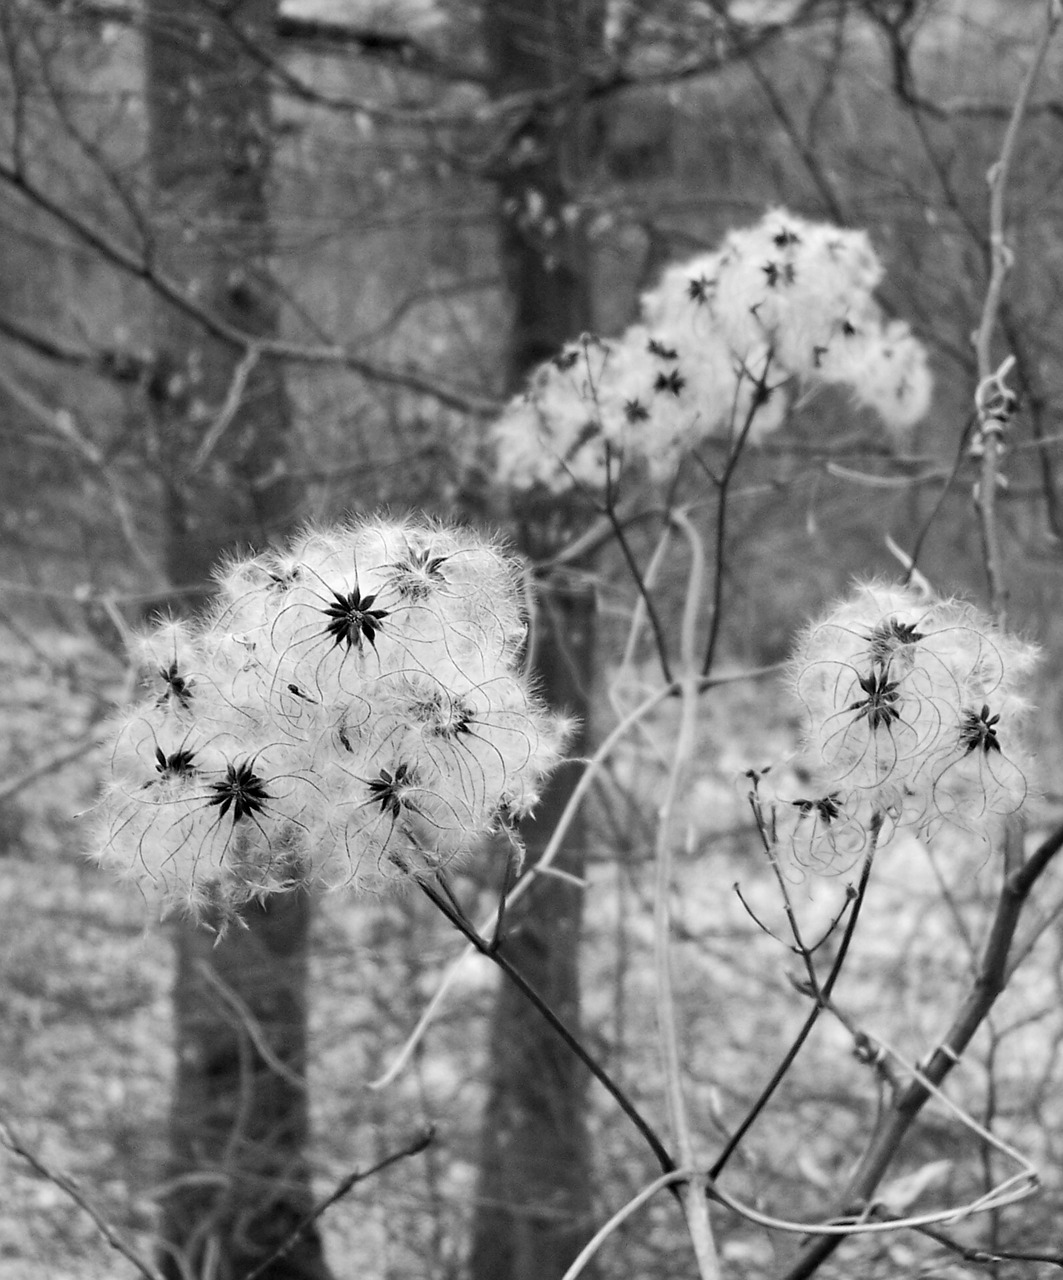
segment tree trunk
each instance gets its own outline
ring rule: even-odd
[[[276,336],[277,317],[268,277],[272,240],[268,197],[272,151],[270,95],[266,73],[234,35],[235,31],[268,53],[272,43],[278,0],[215,1],[149,0],[145,50],[150,162],[154,198],[152,258],[217,320],[252,339]],[[220,553],[233,545],[259,544],[288,529],[297,512],[297,496],[283,466],[290,414],[281,370],[207,331],[199,321],[160,301],[156,311],[155,366],[150,385],[153,460],[161,483],[166,531],[164,552],[172,586],[208,592],[211,571]]]
[[[600,40],[601,12],[592,0],[485,0],[485,38],[493,74],[493,93],[499,97],[572,85],[570,93],[546,105],[530,108],[507,141],[506,152],[496,173],[501,263],[513,314],[508,365],[508,390],[515,390],[532,367],[555,354],[562,342],[575,338],[592,323],[592,299],[585,215],[573,186],[585,172],[592,123],[582,106],[579,76]]]
[[[483,1119],[479,1193],[470,1269],[471,1280],[555,1280],[563,1274],[590,1234],[592,1211],[591,1159],[585,1118],[586,1070],[516,988],[504,980],[499,989],[491,1025],[489,1096]],[[579,1025],[580,1003],[578,963],[583,890],[561,877],[541,876],[508,916],[503,946],[506,955],[574,1031]],[[542,689],[553,705],[581,711],[584,720],[572,754],[582,754],[589,735],[587,722],[593,673],[595,604],[593,590],[554,585],[540,595],[537,671]],[[530,864],[539,858],[579,777],[580,767],[573,763],[557,771],[533,821],[524,826]],[[583,823],[574,824],[555,865],[577,877],[583,875],[585,843]]]
[[[262,906],[248,906],[241,915],[247,927],[232,927],[219,944],[209,930],[185,926],[178,935],[178,966],[174,992],[178,1062],[171,1118],[172,1186],[165,1203],[163,1272],[175,1280],[190,1274],[237,1280],[281,1245],[312,1205],[305,1154],[308,1137],[306,1070],[306,991],[310,898],[305,894],[272,895]],[[263,1272],[264,1280],[321,1280],[328,1275],[318,1235],[310,1231],[288,1255]]]
[[[271,1254],[313,1204],[307,1163],[306,984],[311,900],[291,893],[248,907],[221,938],[202,925],[178,925],[175,999],[177,1067],[170,1126],[170,1179],[163,1207],[160,1266],[169,1280],[209,1274],[213,1280],[236,1280]],[[211,4],[181,0],[148,0],[145,53],[156,265],[225,325],[253,338],[275,336],[278,320],[268,288],[271,123],[268,78],[237,35],[269,50],[278,0]],[[281,373],[160,300],[155,323],[156,363],[150,391],[152,460],[161,485],[164,559],[179,603],[198,603],[208,595],[211,568],[229,547],[264,541],[290,526],[299,498],[285,478],[284,456],[290,415]],[[267,1280],[328,1280],[319,1237],[311,1229],[296,1248],[263,1272]]]
[[[486,0],[485,33],[498,95],[574,83],[572,99],[531,111],[510,141],[505,165],[497,176],[501,262],[513,310],[508,382],[513,391],[529,370],[592,324],[591,285],[583,217],[568,184],[584,170],[584,125],[576,79],[588,51],[596,47],[601,13],[569,0]],[[470,1280],[558,1280],[587,1239],[592,1216],[591,1157],[585,1117],[586,1072],[518,991],[503,981],[492,1017],[488,1100],[482,1122],[479,1191],[470,1258]],[[580,1012],[578,957],[582,916],[582,890],[566,880],[543,876],[510,914],[503,945],[507,955],[573,1029],[578,1029]],[[572,754],[581,755],[588,740],[595,636],[593,590],[553,581],[540,590],[536,635],[536,669],[547,701],[578,716],[582,727]],[[524,834],[531,863],[541,854],[579,777],[574,764],[558,771]],[[532,556],[544,553],[568,520],[554,503],[516,511],[522,549]],[[584,871],[585,831],[579,822],[572,827],[555,865],[579,877]]]

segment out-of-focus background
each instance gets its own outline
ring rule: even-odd
[[[899,573],[887,536],[908,550],[937,590],[986,598],[969,444],[976,372],[972,343],[988,283],[988,174],[1046,19],[1042,0],[670,0],[666,3],[472,0],[281,5],[277,0],[5,0],[0,16],[0,1112],[48,1166],[69,1173],[147,1257],[171,1183],[171,1079],[181,1043],[171,1012],[175,945],[142,897],[83,859],[105,755],[102,722],[135,689],[124,637],[157,613],[195,607],[220,556],[351,511],[412,510],[487,522],[534,553],[580,529],[580,511],[514,522],[490,472],[487,428],[530,367],[580,332],[619,333],[664,265],[706,249],[773,206],[867,230],[887,270],[881,301],[925,342],[936,381],[933,411],[902,446],[842,397],[822,390],[798,403],[786,432],[744,455],[728,496],[720,662],[728,672],[778,663],[797,627],[853,577]],[[556,1280],[549,1266],[487,1255],[485,1232],[514,1238],[570,1213],[540,1190],[575,1176],[586,1191],[581,1239],[655,1174],[651,1159],[603,1092],[579,1084],[579,1147],[567,1169],[539,1169],[523,1191],[485,1176],[499,1079],[497,981],[485,960],[469,961],[397,1082],[374,1090],[461,946],[427,902],[398,899],[318,903],[308,950],[308,1134],[295,1182],[319,1195],[436,1126],[431,1146],[359,1185],[321,1218],[323,1250],[336,1280]],[[675,959],[692,1116],[710,1161],[790,1041],[806,1010],[787,978],[798,961],[745,912],[732,885],[780,937],[786,924],[736,778],[795,750],[798,715],[775,677],[726,685],[705,701],[698,774],[685,796]],[[1060,819],[1061,779],[1063,282],[1063,44],[1055,44],[1027,107],[1005,194],[1010,270],[996,340],[1021,403],[1009,432],[999,507],[1011,625],[1045,648],[1034,690],[1031,838]],[[874,1236],[838,1251],[823,1277],[1037,1277],[1058,1271],[1063,1078],[1059,922],[1050,922],[949,1087],[959,1101],[1044,1171],[1042,1196],[954,1228],[967,1254],[919,1233]],[[883,853],[839,998],[851,1016],[916,1060],[938,1044],[970,982],[1001,871],[986,843],[961,835],[930,850],[905,840]],[[595,788],[588,810],[578,971],[585,1039],[647,1112],[663,1123],[649,966],[653,819],[671,711],[630,741]],[[827,1017],[728,1170],[735,1194],[783,1218],[824,1214],[873,1127],[882,1087],[839,1022]],[[57,1184],[0,1148],[0,1280],[94,1280],[134,1273]],[[961,1204],[1013,1172],[943,1108],[930,1106],[898,1157],[890,1207]],[[586,707],[592,743],[614,724],[610,689],[636,599],[619,555],[609,550],[568,584],[596,591],[599,619]],[[692,1275],[681,1219],[664,1196],[611,1237],[597,1274],[620,1280]],[[785,1274],[788,1240],[721,1211],[717,1225],[727,1274],[758,1279]],[[853,867],[794,868],[792,892],[811,932],[840,909]],[[457,878],[474,918],[487,911],[501,875],[495,848]],[[681,493],[712,540],[718,505],[702,473],[685,475]],[[666,628],[679,616],[682,564],[664,565],[657,590]],[[971,1249],[1056,1260],[979,1261]],[[648,647],[627,677],[653,679]],[[1050,877],[1038,892],[1046,914],[1060,893]],[[645,557],[653,537],[636,528],[632,546]],[[237,1005],[219,1012],[249,1035]]]

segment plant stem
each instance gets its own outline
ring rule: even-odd
[[[488,958],[506,975],[553,1028],[571,1050],[603,1086],[645,1139],[665,1174],[673,1174],[677,1168],[676,1163],[655,1132],[626,1094],[603,1067],[594,1059],[575,1035],[540,994],[509,961],[500,946],[494,946],[485,941],[462,915],[457,913],[431,882],[418,880],[419,886],[428,898],[461,933],[478,953]]]
[[[998,903],[975,980],[945,1037],[916,1077],[897,1095],[869,1145],[839,1203],[838,1213],[846,1214],[852,1206],[864,1206],[877,1188],[906,1134],[931,1094],[929,1086],[938,1087],[956,1064],[1010,978],[1008,954],[1025,902],[1037,880],[1063,846],[1063,827],[1059,827],[1020,865],[1005,871]],[[816,1235],[781,1280],[807,1280],[833,1252],[844,1237]]]
[[[781,1082],[785,1077],[820,1016],[839,976],[851,943],[869,882],[875,848],[874,843],[865,858],[851,910],[837,954],[821,990],[821,999],[814,1004],[797,1035],[784,1057],[709,1171],[710,1181],[717,1179],[748,1131],[763,1111]]]
[[[687,538],[691,551],[691,564],[681,630],[680,718],[674,753],[659,813],[655,853],[656,877],[654,912],[654,947],[657,1020],[669,1116],[682,1167],[696,1167],[696,1155],[683,1097],[681,1067],[669,953],[671,926],[670,909],[672,886],[673,816],[677,797],[696,743],[699,677],[695,651],[697,622],[705,576],[704,554],[698,534],[684,513],[676,512],[673,518]],[[689,1181],[681,1187],[684,1209],[702,1280],[718,1280],[719,1268],[704,1188]]]
[[[1045,24],[1032,60],[1018,92],[1002,142],[999,157],[989,171],[989,246],[990,276],[975,340],[978,382],[975,399],[979,423],[978,445],[981,450],[981,473],[976,502],[980,520],[984,557],[992,609],[999,626],[1004,624],[1007,595],[996,514],[999,461],[1003,453],[1005,430],[1015,408],[1015,397],[1003,382],[1015,360],[1011,355],[994,371],[992,340],[1000,310],[1004,284],[1014,258],[1005,238],[1005,205],[1008,176],[1029,101],[1053,37],[1063,17],[1061,0],[1047,0]]]

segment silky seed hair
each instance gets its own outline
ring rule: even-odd
[[[888,583],[865,583],[808,625],[799,637],[789,667],[790,683],[805,717],[805,762],[817,785],[812,799],[831,795],[844,810],[876,811],[932,832],[945,823],[974,829],[1019,809],[1027,799],[1029,763],[1022,739],[1029,706],[1024,691],[1038,655],[1036,647],[1000,628],[972,604],[954,599],[941,599]]]
[[[533,808],[546,775],[557,762],[569,725],[544,707],[523,670],[524,625],[518,567],[494,542],[472,531],[421,521],[366,520],[301,533],[282,550],[234,560],[219,572],[217,599],[198,620],[159,622],[138,644],[146,681],[144,698],[112,721],[109,777],[99,811],[98,861],[136,882],[165,908],[180,906],[195,915],[229,909],[268,893],[315,885],[375,893],[463,857],[485,833]]]
[[[933,385],[924,349],[902,320],[886,320],[873,294],[884,273],[866,233],[808,221],[776,208],[753,227],[730,232],[718,250],[668,267],[657,285],[642,296],[640,320],[614,340],[584,335],[532,372],[524,392],[513,399],[492,429],[498,479],[516,489],[599,490],[615,485],[626,467],[642,468],[657,483],[671,479],[682,456],[708,438],[744,432],[755,442],[785,424],[795,389],[834,384],[847,389],[856,403],[873,411],[889,435],[902,439],[929,409]]]

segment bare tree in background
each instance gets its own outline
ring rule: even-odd
[[[513,315],[506,388],[514,392],[530,369],[594,323],[589,248],[577,185],[586,169],[588,124],[581,79],[600,44],[601,12],[597,4],[570,4],[562,0],[485,0],[483,22],[494,96],[536,93],[540,99],[517,120],[495,172],[502,271]],[[563,1273],[585,1240],[593,1203],[584,1068],[513,986],[501,984],[490,1027],[489,1094],[481,1128],[480,1182],[470,1264],[472,1280],[548,1280]],[[572,1028],[580,1025],[579,962],[586,828],[582,820],[573,825],[554,864],[563,876],[542,876],[511,914],[503,944],[508,956]],[[532,643],[535,668],[549,702],[578,716],[582,727],[570,750],[579,757],[588,743],[595,647],[594,586],[553,575],[540,582]],[[567,529],[564,504],[522,503],[515,512],[521,548],[533,558],[547,555]],[[578,765],[558,770],[524,836],[532,864],[541,856],[579,776]]]
[[[187,600],[203,599],[217,557],[234,544],[261,543],[291,525],[297,497],[285,476],[284,457],[290,412],[280,368],[257,360],[254,339],[274,337],[278,324],[267,277],[271,249],[269,187],[273,140],[268,80],[242,41],[269,48],[276,20],[277,0],[253,0],[224,15],[207,0],[191,5],[151,0],[145,37],[148,126],[154,201],[152,259],[156,268],[177,281],[223,325],[248,339],[243,348],[159,298],[155,310],[155,370],[150,386],[151,441],[163,495],[164,553],[170,583]],[[178,925],[175,1000],[177,1063],[170,1127],[171,1167],[161,1229],[167,1277],[210,1272],[220,1279],[241,1276],[275,1250],[310,1207],[306,1084],[306,985],[311,899],[303,893],[272,898],[251,907],[222,935],[190,923]],[[262,1273],[274,1280],[321,1280],[328,1275],[317,1233],[308,1230],[295,1248]]]

